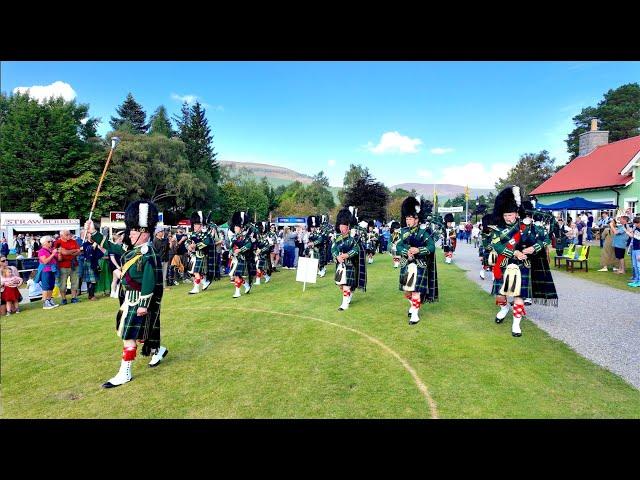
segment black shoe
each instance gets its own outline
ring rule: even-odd
[[[499,319],[497,316],[495,319],[495,323],[499,324],[503,322],[505,320],[503,319]]]
[[[108,381],[102,385],[102,388],[114,388],[123,385],[123,384],[118,385],[114,385]],[[126,383],[128,383],[127,381]]]
[[[512,336],[515,337],[521,337],[522,335],[522,333],[518,333],[512,332]]]
[[[411,313],[408,309],[407,316],[410,317],[411,317]]]

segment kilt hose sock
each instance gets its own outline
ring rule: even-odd
[[[516,337],[522,336],[521,335],[520,323],[522,316],[526,315],[525,308],[523,304],[514,304],[513,309],[513,314],[512,335]]]
[[[134,347],[125,347],[123,348],[122,359],[126,361],[131,361],[135,360],[137,352],[137,346],[132,346]]]

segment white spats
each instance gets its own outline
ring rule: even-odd
[[[520,337],[522,334],[520,326],[521,318],[520,316],[513,315],[512,331],[512,335],[515,337]]]
[[[480,270],[480,278],[483,280],[485,280],[486,277],[484,268]]]
[[[349,298],[351,298],[347,296],[343,296],[343,300],[339,308],[338,309],[343,311],[347,309],[348,309],[349,305]]]
[[[501,323],[509,312],[510,308],[509,304],[502,306],[497,314],[495,319],[496,323]]]
[[[411,316],[409,320],[409,324],[412,325],[413,325],[417,324],[420,320],[419,316],[418,315],[418,309],[415,309],[411,314]]]
[[[452,257],[445,257],[445,263],[450,264],[452,259],[450,258]]]
[[[168,353],[168,349],[163,346],[160,346],[160,347],[156,353],[152,355],[151,359],[149,363],[149,367],[156,367],[163,359]]]
[[[251,286],[248,282],[245,282],[244,284],[245,294],[249,293],[252,287]]]
[[[395,269],[399,268],[399,263],[398,261],[394,261],[393,264],[394,268],[397,268]]]
[[[101,386],[104,388],[111,388],[116,387],[128,382],[132,380],[131,367],[133,361],[131,360],[127,361],[123,360],[122,359],[120,368],[116,376],[115,376],[106,382]]]
[[[265,274],[264,279],[265,277],[265,282],[264,282],[265,284],[269,282],[270,280],[270,276]]]
[[[206,279],[202,279],[202,285],[201,287],[203,292],[205,290],[210,286],[211,282]]]
[[[326,275],[326,270],[324,267],[323,269],[318,271],[318,276],[322,278],[323,277]]]
[[[254,283],[254,285],[260,285],[261,283],[260,279],[261,278],[257,277]]]
[[[194,283],[192,290],[187,293],[190,294],[196,294],[200,293],[200,284],[198,283],[199,284]]]
[[[235,289],[235,295],[234,293],[233,298],[239,298],[241,296],[240,289],[241,288],[237,287]]]

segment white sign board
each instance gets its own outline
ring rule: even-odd
[[[465,207],[459,206],[457,207],[439,207],[438,209],[438,213],[450,213],[463,212],[464,208]]]
[[[319,260],[316,258],[298,257],[298,266],[296,274],[296,281],[303,282],[305,283],[304,287],[306,287],[306,283],[316,283],[318,268],[318,264]]]

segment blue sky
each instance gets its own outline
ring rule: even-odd
[[[464,62],[460,61],[438,62],[360,62],[352,61],[330,62],[228,62],[2,62],[0,77],[2,92],[12,93],[17,87],[47,87],[44,92],[60,91],[79,102],[89,104],[89,115],[103,119],[98,132],[103,135],[110,130],[108,121],[130,91],[149,115],[161,104],[172,114],[178,112],[183,99],[198,99],[204,106],[214,138],[214,148],[220,160],[249,161],[278,165],[311,175],[323,170],[333,186],[341,186],[344,173],[350,163],[366,165],[375,177],[389,186],[406,182],[467,184],[472,187],[493,188],[493,183],[525,153],[547,150],[563,165],[568,158],[564,141],[573,127],[571,118],[588,106],[595,106],[609,89],[640,80],[640,62]]]

